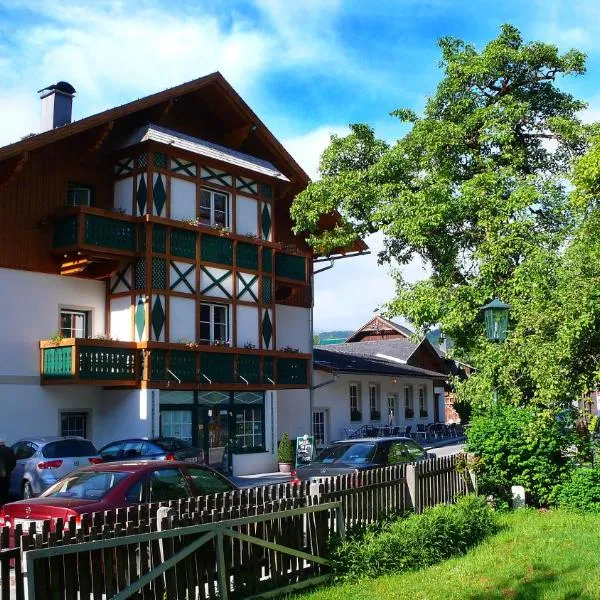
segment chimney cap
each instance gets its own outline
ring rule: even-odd
[[[38,90],[38,94],[45,91],[50,91],[54,90],[62,93],[68,95],[74,95],[76,92],[75,88],[67,82],[63,81],[56,82],[57,83]]]

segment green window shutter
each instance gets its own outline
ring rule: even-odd
[[[172,255],[194,259],[196,258],[196,233],[188,230],[172,228],[171,233],[171,246],[170,251]]]
[[[275,268],[276,276],[304,282],[306,279],[306,259],[301,256],[279,253],[276,255]]]
[[[73,245],[77,243],[78,230],[77,217],[75,216],[69,216],[55,221],[53,232],[53,247],[55,248]]]
[[[150,376],[151,380],[165,380],[166,378],[165,350],[158,350],[152,349],[150,357]]]
[[[290,384],[307,385],[307,362],[305,359],[277,358],[277,384]]]
[[[238,267],[246,268],[254,270],[258,269],[258,245],[241,242],[238,242],[236,252],[236,263]]]
[[[221,237],[206,235],[202,235],[201,242],[201,257],[202,261],[210,262],[220,264],[233,265],[233,244],[232,240],[226,237]]]
[[[85,215],[85,243],[102,247],[120,249],[135,252],[136,250],[137,234],[136,225],[126,221],[93,215]]]
[[[173,350],[170,355],[169,364],[170,369],[181,381],[192,382],[196,380],[196,353],[192,351],[182,350]]]
[[[262,271],[269,273],[272,271],[272,252],[271,248],[263,247],[262,252]]]
[[[274,382],[274,361],[273,357],[267,356],[263,358],[263,383],[272,384],[272,379]]]
[[[166,253],[166,226],[158,224],[154,224],[152,228],[152,248],[153,252],[158,253]]]
[[[260,383],[260,356],[241,354],[237,356],[237,373],[250,383]],[[242,379],[239,383],[243,383]]]
[[[233,361],[234,355],[227,353],[213,353],[203,352],[201,356],[200,372],[207,377],[213,383],[234,383],[234,369]],[[201,376],[200,379],[203,383],[208,384],[207,380]]]

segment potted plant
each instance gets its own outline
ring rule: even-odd
[[[290,473],[293,460],[293,447],[291,441],[287,432],[284,432],[278,446],[278,453],[279,471],[283,473]]]
[[[362,414],[360,410],[352,410],[351,413],[351,421],[354,422],[361,421],[362,419]]]
[[[414,412],[412,408],[405,408],[405,418],[408,419],[413,418],[414,416]]]
[[[425,418],[429,415],[428,414],[427,410],[423,409],[421,409],[420,412],[420,416],[421,418]]]
[[[376,410],[371,410],[371,421],[379,421],[381,417],[380,411]]]

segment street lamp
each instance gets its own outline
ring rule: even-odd
[[[486,328],[486,334],[489,341],[497,342],[501,342],[506,339],[508,331],[508,315],[510,306],[502,302],[498,298],[494,298],[491,302],[479,309],[484,312],[484,317]]]
[[[506,339],[508,331],[508,317],[510,306],[502,302],[498,298],[494,298],[491,302],[479,309],[484,312],[484,317],[486,328],[486,336],[489,341],[501,343]],[[493,374],[493,403],[497,404],[497,390],[495,372]]]

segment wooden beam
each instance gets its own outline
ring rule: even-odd
[[[109,120],[111,121],[106,122],[102,128],[101,132],[96,141],[88,148],[88,152],[92,153],[93,152],[97,152],[102,146],[106,140],[114,125],[114,120]]]
[[[8,172],[4,176],[0,178],[0,187],[7,185],[13,181],[17,176],[21,172],[29,158],[29,151],[24,151],[20,156],[13,159],[14,166],[11,169],[9,166]]]
[[[223,141],[224,145],[230,148],[235,149],[239,149],[246,140],[252,131],[253,125],[249,124],[233,130],[223,135]]]

